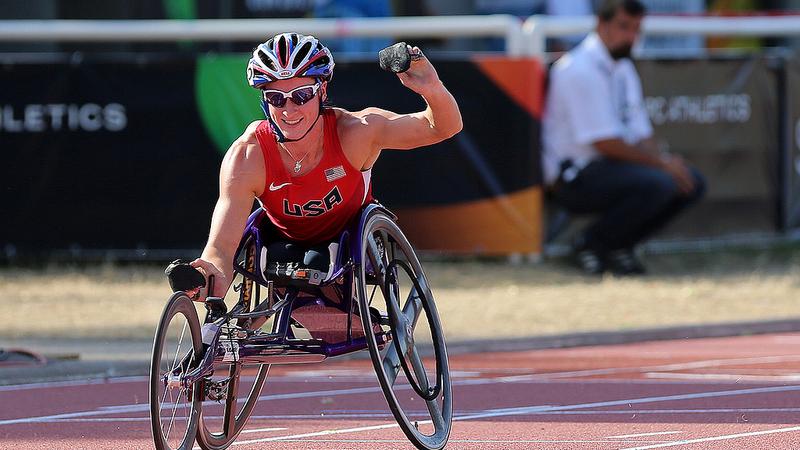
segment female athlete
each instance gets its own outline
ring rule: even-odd
[[[231,146],[223,159],[219,180],[220,194],[213,213],[208,241],[200,257],[191,263],[208,277],[214,275],[216,282],[210,296],[224,296],[233,278],[232,261],[255,197],[260,202],[273,226],[272,234],[281,244],[268,246],[268,260],[299,258],[312,266],[318,258],[329,262],[329,255],[324,255],[328,245],[371,198],[371,169],[384,149],[404,150],[434,144],[455,135],[463,126],[456,101],[439,79],[434,68],[417,47],[408,47],[414,57],[408,71],[397,74],[402,84],[422,96],[427,104],[425,110],[407,115],[372,107],[355,112],[324,106],[335,63],[330,51],[313,36],[282,32],[256,48],[247,66],[247,78],[251,87],[261,90],[261,101],[267,120],[253,122]]]

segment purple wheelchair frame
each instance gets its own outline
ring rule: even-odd
[[[362,261],[361,243],[367,218],[375,214],[383,214],[395,221],[397,217],[379,203],[367,204],[339,237],[339,249],[333,269],[333,275],[318,285],[295,283],[281,284],[265,279],[258,254],[265,243],[262,239],[260,225],[267,215],[261,208],[250,214],[234,260],[234,269],[246,279],[238,287],[240,299],[230,311],[219,314],[209,311],[203,325],[203,340],[208,346],[199,364],[183,376],[179,375],[181,368],[177,367],[172,373],[180,377],[182,386],[188,387],[212,373],[214,364],[235,362],[244,365],[302,363],[320,362],[328,358],[367,349],[366,330],[358,329],[362,336],[354,337],[353,323],[360,324],[360,320],[352,320],[360,314],[354,280],[356,270],[360,270],[361,264],[366,264],[367,278],[372,268],[368,261]],[[312,336],[312,339],[295,338],[291,330],[292,313],[308,305],[319,305],[328,308],[318,314],[323,318],[332,310],[346,315],[347,323],[343,341],[330,342],[314,337],[313,323],[304,326]],[[271,333],[261,333],[249,328],[253,321],[275,315]],[[233,320],[237,320],[239,336],[222,336],[222,326]],[[392,339],[389,332],[372,330],[381,348]],[[267,289],[267,301],[259,303],[261,286]],[[375,318],[380,324],[389,320],[384,313]],[[331,292],[341,294],[334,299]]]

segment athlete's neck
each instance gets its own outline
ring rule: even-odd
[[[290,172],[294,174],[302,174],[307,172],[311,168],[315,167],[321,158],[324,146],[324,125],[321,116],[303,138],[295,141],[276,142],[279,148]]]

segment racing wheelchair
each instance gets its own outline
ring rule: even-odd
[[[195,439],[203,450],[227,449],[242,432],[262,391],[271,364],[322,362],[325,358],[368,350],[382,392],[396,421],[409,440],[419,449],[443,449],[450,434],[453,412],[451,385],[445,341],[431,289],[414,250],[396,223],[396,217],[379,203],[368,204],[340,236],[330,271],[326,274],[298,263],[277,264],[267,261],[262,225],[269,219],[261,208],[250,215],[233,262],[238,275],[232,286],[239,301],[228,311],[222,298],[209,297],[205,302],[206,312],[202,326],[192,300],[184,290],[173,293],[166,305],[155,334],[149,381],[149,396],[152,433],[156,449],[192,449]],[[423,360],[420,347],[432,348],[433,357]]]

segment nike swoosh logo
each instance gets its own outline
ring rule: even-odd
[[[286,186],[292,184],[289,182],[275,186],[274,183],[271,183],[269,187],[269,190],[272,191],[276,191]]]

